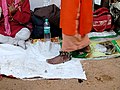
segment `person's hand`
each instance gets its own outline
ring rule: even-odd
[[[17,10],[14,6],[13,4],[7,8],[9,8],[9,11],[10,15],[14,15],[15,14]]]

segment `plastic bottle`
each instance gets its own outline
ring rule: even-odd
[[[50,28],[50,24],[48,20],[49,19],[45,19],[44,26],[44,41],[46,42],[47,41],[51,41],[51,35]]]

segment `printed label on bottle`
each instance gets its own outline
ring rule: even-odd
[[[44,33],[46,34],[50,33],[50,27],[44,27]]]

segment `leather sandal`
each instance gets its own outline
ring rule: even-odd
[[[53,58],[45,60],[50,64],[58,64],[63,63],[72,59],[72,56],[70,52],[60,51],[60,54],[57,56]]]

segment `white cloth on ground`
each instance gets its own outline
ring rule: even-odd
[[[62,79],[72,79],[70,78],[85,79],[86,81],[86,76],[84,70],[83,72],[82,66],[80,62],[80,59],[73,59],[67,62],[60,64],[56,65],[48,64],[46,61],[46,59],[53,57],[59,54],[60,46],[59,44],[51,43],[51,48],[49,52],[45,50],[49,50],[45,48],[48,48],[46,47],[45,47],[45,43],[41,42],[38,42],[34,44],[28,43],[27,42],[27,47],[29,47],[25,50],[19,47],[14,46],[9,44],[1,44],[0,47],[0,73],[2,74],[9,75],[13,75],[15,77],[23,79],[24,78],[29,78],[38,79],[33,77],[42,77],[44,79],[57,79],[55,78]]]

